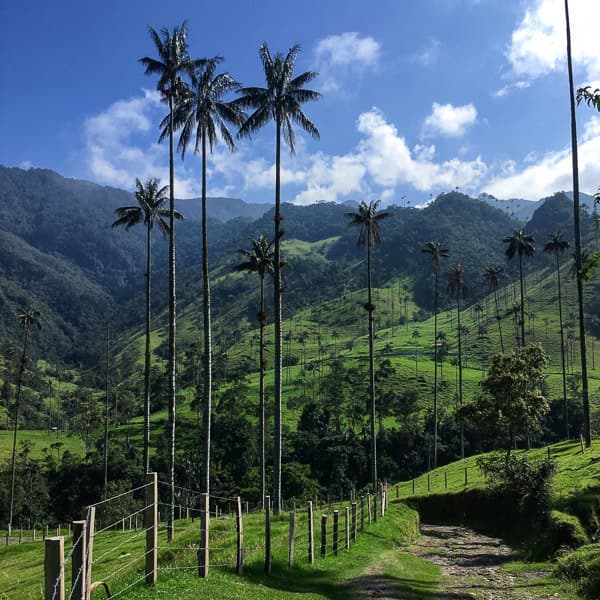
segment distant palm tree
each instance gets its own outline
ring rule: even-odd
[[[462,337],[464,330],[461,324],[461,307],[460,302],[461,296],[465,295],[466,288],[465,281],[465,272],[462,264],[458,263],[451,268],[448,274],[448,292],[455,293],[457,308],[457,328],[458,350],[458,367],[459,381],[458,392],[459,406],[462,406],[463,402],[462,360]],[[461,431],[460,437],[461,439],[461,458],[464,458],[464,424],[461,417],[460,427]]]
[[[431,264],[431,268],[434,272],[434,401],[433,405],[434,413],[434,457],[433,466],[437,469],[438,443],[438,405],[437,401],[438,391],[438,371],[437,367],[438,357],[438,346],[437,335],[439,292],[438,286],[440,263],[442,258],[448,257],[448,250],[441,247],[441,243],[436,241],[431,241],[424,246],[421,251],[430,255]]]
[[[367,277],[368,299],[364,307],[368,314],[370,385],[369,384],[370,396],[371,438],[371,468],[372,482],[375,490],[377,485],[377,463],[376,430],[375,374],[374,367],[374,318],[373,313],[376,307],[373,303],[371,278],[372,270],[371,257],[372,247],[379,245],[381,241],[380,230],[380,222],[390,215],[386,212],[377,212],[379,200],[367,203],[362,200],[358,207],[358,212],[345,214],[351,219],[350,224],[359,227],[359,235],[357,243],[359,247],[367,246]]]
[[[159,187],[158,179],[150,179],[143,183],[136,179],[136,188],[135,197],[139,206],[128,206],[117,208],[115,212],[118,218],[111,224],[113,228],[124,226],[127,230],[142,222],[146,227],[146,325],[144,384],[144,436],[143,463],[145,472],[149,472],[150,414],[150,377],[151,355],[151,254],[151,240],[153,227],[156,222],[164,236],[169,234],[169,226],[166,220],[170,213],[164,206],[168,199],[167,194],[168,186]],[[184,217],[178,211],[174,211],[174,218],[180,220]]]
[[[569,84],[570,106],[571,137],[573,192],[574,228],[575,255],[579,321],[580,354],[582,382],[582,397],[585,445],[591,447],[591,415],[590,410],[587,365],[587,348],[586,343],[583,280],[583,261],[581,244],[579,182],[577,133],[575,103],[574,80],[573,75],[570,24],[568,0],[565,0],[566,39],[567,43],[567,61]],[[592,101],[584,100],[599,109],[597,89],[592,95]]]
[[[184,21],[180,27],[174,27],[172,31],[162,27],[160,34],[150,27],[149,32],[158,53],[158,59],[144,57],[139,60],[145,67],[145,75],[158,75],[157,89],[169,108],[168,118],[169,160],[169,308],[168,406],[168,421],[169,455],[168,476],[170,488],[170,507],[168,512],[167,535],[169,542],[173,537],[173,529],[175,498],[175,424],[176,402],[176,306],[175,255],[175,206],[174,167],[174,108],[181,98],[187,95],[187,89],[181,78],[182,74],[190,72],[196,66],[200,65],[203,61],[192,61],[189,55],[187,40],[187,26]]]
[[[419,330],[415,328],[412,333],[411,336],[414,341],[415,347],[415,374],[417,378],[418,376],[418,345],[417,347],[418,342],[417,341],[420,336],[421,335]]]
[[[18,322],[24,329],[24,334],[22,351],[21,356],[15,401],[13,438],[12,455],[11,478],[11,488],[9,509],[8,530],[8,536],[12,533],[14,506],[14,498],[16,467],[16,448],[18,423],[22,383],[28,360],[27,349],[30,334],[33,328],[41,329],[41,313],[34,307],[31,306],[26,309],[17,315]]]
[[[569,439],[568,408],[566,384],[565,350],[562,305],[561,280],[560,275],[560,255],[569,248],[570,244],[563,236],[562,232],[556,232],[550,236],[550,240],[544,245],[544,251],[555,255],[557,278],[558,293],[559,315],[560,336],[561,344],[561,361],[562,373],[563,395],[565,422],[565,439]]]
[[[500,344],[501,352],[504,353],[503,337],[502,334],[501,317],[499,308],[499,304],[497,292],[501,277],[504,271],[503,267],[495,265],[493,265],[486,268],[484,272],[484,278],[487,283],[490,290],[494,292],[494,297],[496,313],[495,317],[498,323]]]
[[[219,135],[230,151],[235,150],[234,138],[228,128],[228,122],[238,127],[242,125],[245,116],[242,110],[233,102],[223,100],[223,96],[240,88],[237,82],[228,72],[215,75],[215,71],[222,58],[215,57],[191,71],[191,92],[181,98],[175,110],[174,119],[175,127],[181,130],[178,146],[183,158],[190,142],[195,138],[194,152],[201,152],[202,240],[203,306],[204,330],[204,384],[203,388],[204,404],[204,492],[210,494],[212,386],[212,349],[209,268],[208,259],[207,208],[207,150],[211,153]],[[169,116],[162,122],[164,138],[169,134]]]
[[[260,471],[261,503],[264,502],[265,492],[265,413],[264,390],[264,374],[266,366],[264,355],[264,330],[266,322],[266,315],[264,301],[264,275],[274,275],[274,252],[271,244],[263,234],[256,239],[251,238],[252,251],[238,250],[244,256],[245,260],[233,269],[237,272],[244,271],[256,273],[259,277],[260,284],[259,289],[259,311],[257,316],[260,324],[259,349],[259,409],[260,431]]]
[[[301,47],[294,45],[284,57],[280,52],[272,56],[266,43],[262,43],[259,50],[267,87],[247,87],[240,90],[240,96],[237,101],[240,107],[254,110],[237,133],[241,137],[248,137],[260,130],[270,121],[274,120],[276,131],[275,182],[274,285],[274,332],[275,336],[274,359],[274,454],[273,477],[273,505],[275,514],[282,510],[281,480],[282,436],[282,360],[281,249],[281,240],[283,233],[281,226],[281,135],[293,154],[295,150],[295,137],[293,124],[298,125],[311,136],[318,139],[319,133],[317,128],[302,110],[302,103],[319,99],[320,93],[303,88],[318,75],[312,71],[307,71],[293,78],[294,65]]]
[[[517,229],[512,236],[506,236],[502,241],[507,244],[505,253],[509,260],[518,255],[519,261],[520,289],[520,294],[521,304],[520,308],[521,346],[525,347],[525,310],[524,287],[522,260],[523,256],[530,258],[535,254],[535,241],[533,237],[525,233],[523,229]]]

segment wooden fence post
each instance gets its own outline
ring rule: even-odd
[[[71,581],[71,593],[69,597],[75,600],[85,600],[85,594],[86,570],[87,566],[86,521],[82,520],[80,521],[73,521],[72,528],[73,535]]]
[[[415,493],[415,480],[413,477],[412,484],[412,494],[414,497]]]
[[[361,528],[361,532],[364,532],[364,523],[365,519],[364,508],[364,496],[360,495],[360,514]]]
[[[87,549],[86,579],[85,586],[86,600],[90,600],[91,596],[91,592],[90,590],[92,581],[93,559],[93,551],[95,531],[95,518],[96,506],[89,506],[87,514],[86,523],[87,537],[86,541]]]
[[[289,530],[289,552],[288,563],[289,567],[292,567],[294,562],[295,540],[295,511],[290,511]]]
[[[333,510],[333,532],[332,547],[334,555],[336,556],[338,555],[339,533],[339,510]]]
[[[371,524],[372,520],[371,500],[370,493],[367,493],[366,498],[367,502],[368,522],[369,526]]]
[[[431,488],[430,481],[430,474],[428,471],[427,476],[427,489],[429,493]]]
[[[467,467],[464,467],[464,482],[465,488],[468,484],[468,472]]]
[[[349,508],[347,505],[345,508],[345,546],[346,550],[349,550],[350,544],[350,525],[349,512]]]
[[[326,557],[327,547],[327,515],[323,513],[321,520],[321,547],[320,549],[321,557],[324,558]]]
[[[243,532],[242,509],[241,498],[238,496],[236,499],[236,519],[237,541],[237,558],[236,571],[239,576],[243,575]]]
[[[372,498],[373,500],[373,521],[377,523],[377,516],[378,518],[377,511],[377,491],[374,491]]]
[[[351,541],[356,543],[357,527],[357,504],[354,500],[351,505]]]
[[[57,536],[45,539],[45,558],[44,563],[45,585],[45,600],[64,600],[64,593],[65,591],[63,566],[64,568],[64,537]]]
[[[312,501],[308,501],[308,559],[310,564],[314,564],[314,538],[313,515],[313,505]]]
[[[210,518],[210,498],[209,494],[203,493],[202,495],[200,509],[200,547],[198,550],[198,573],[199,577],[207,577],[209,572],[209,540]]]
[[[146,530],[145,581],[147,585],[154,585],[157,579],[158,555],[157,551],[158,541],[158,513],[158,485],[157,472],[146,473],[146,505],[144,517],[144,523]]]
[[[265,558],[264,569],[266,573],[271,574],[271,507],[270,496],[265,496]]]
[[[21,523],[20,525],[19,534],[18,543],[20,544],[22,543],[23,533],[23,528]]]
[[[445,489],[447,489],[448,485],[447,475],[447,471],[444,471],[444,475]]]
[[[399,497],[399,484],[396,484],[396,499],[400,498]]]

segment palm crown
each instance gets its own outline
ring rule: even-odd
[[[569,248],[570,246],[569,242],[564,238],[562,232],[556,232],[551,235],[549,241],[545,244],[544,249],[545,252],[552,253],[556,255],[560,254]]]
[[[303,87],[317,76],[317,72],[307,71],[293,78],[295,62],[300,49],[300,45],[295,45],[290,49],[285,57],[280,52],[272,56],[266,43],[263,43],[259,50],[267,87],[246,87],[239,90],[241,95],[235,102],[240,106],[254,111],[243,124],[238,133],[239,137],[250,136],[258,131],[272,119],[282,127],[284,138],[293,154],[295,150],[295,136],[292,124],[297,124],[314,138],[319,138],[319,132],[317,128],[302,110],[301,105],[306,102],[316,100],[321,96],[318,92],[305,89]]]
[[[441,243],[436,241],[430,241],[423,247],[421,251],[430,255],[431,259],[431,263],[432,269],[437,270],[440,264],[440,259],[444,257],[448,257],[448,250],[441,247]]]
[[[485,269],[484,274],[484,279],[488,284],[489,287],[492,291],[497,290],[500,282],[500,279],[504,271],[503,267],[496,265],[491,265]]]
[[[272,247],[272,243],[268,241],[264,235],[260,235],[257,239],[250,238],[252,250],[238,250],[239,253],[243,255],[246,260],[234,267],[234,271],[240,272],[242,271],[255,272],[261,277],[267,274],[272,275],[274,272],[274,251]]]
[[[380,221],[390,216],[388,212],[376,212],[380,201],[376,200],[368,203],[361,201],[358,207],[358,212],[345,214],[351,219],[350,225],[359,227],[360,231],[357,243],[359,247],[366,245],[378,245],[381,243],[380,230]]]
[[[506,236],[502,241],[507,244],[505,252],[506,256],[511,260],[515,256],[523,257],[521,256],[532,257],[535,252],[535,241],[533,237],[525,233],[523,229],[517,229],[512,236]]]

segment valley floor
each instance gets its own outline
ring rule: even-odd
[[[352,582],[353,600],[376,598],[380,600],[395,599],[409,600],[421,598],[432,600],[459,600],[463,599],[496,600],[570,599],[578,597],[570,586],[564,585],[549,577],[549,564],[521,563],[515,560],[514,551],[500,540],[482,535],[464,527],[443,525],[423,525],[421,527],[421,536],[399,556],[397,552],[386,554],[363,575]]]

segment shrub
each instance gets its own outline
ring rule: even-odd
[[[581,547],[589,542],[588,537],[580,521],[576,516],[561,512],[557,510],[553,510],[550,514],[550,526],[548,530],[550,548],[555,549],[562,547],[575,548]]]
[[[600,591],[600,547],[595,544],[590,544],[568,553],[559,558],[554,569],[554,574],[558,577],[578,584],[589,597],[598,598]]]

